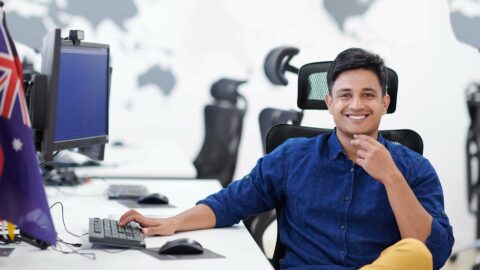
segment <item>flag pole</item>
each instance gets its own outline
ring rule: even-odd
[[[20,231],[20,240],[34,246],[43,250],[47,249],[50,245],[46,242],[42,240],[40,240],[29,235],[23,231]]]

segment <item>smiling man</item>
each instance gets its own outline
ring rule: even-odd
[[[140,222],[146,235],[170,235],[176,232],[196,229],[231,226],[250,215],[262,212],[281,206],[282,210],[278,218],[280,229],[280,238],[286,249],[285,255],[280,262],[282,269],[421,269],[439,269],[448,258],[454,241],[450,224],[444,210],[442,189],[437,174],[427,159],[407,148],[384,139],[378,132],[381,116],[386,113],[390,100],[386,92],[386,70],[382,59],[377,55],[353,47],[340,53],[332,64],[328,73],[329,94],[325,98],[329,111],[333,116],[336,126],[334,132],[312,138],[297,138],[289,140],[261,159],[247,176],[201,201],[194,207],[174,217],[163,219],[147,218],[132,209],[121,217],[120,225],[133,221]]]

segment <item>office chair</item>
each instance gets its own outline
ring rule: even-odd
[[[238,91],[238,87],[247,81],[241,81],[229,79],[221,79],[212,85],[211,90],[211,94],[214,99],[214,103],[206,106],[204,110],[205,120],[205,138],[200,152],[194,161],[194,165],[197,171],[197,178],[202,179],[213,178],[219,180],[224,188],[232,181],[236,165],[238,152],[243,126],[243,121],[248,104],[245,98]],[[239,99],[243,104],[239,106]]]
[[[467,106],[471,122],[468,129],[466,145],[467,169],[467,189],[469,212],[475,214],[477,223],[476,228],[476,238],[480,239],[480,216],[479,212],[480,206],[480,200],[478,200],[478,195],[480,194],[480,186],[478,169],[480,165],[480,116],[479,118],[480,110],[479,111],[480,103],[480,84],[471,84],[467,89]],[[474,206],[475,198],[476,196],[477,198],[476,202],[478,204]]]
[[[290,110],[286,110],[271,108],[265,108],[260,112],[259,119],[259,123],[262,142],[263,152],[266,153],[266,138],[269,131],[272,127],[281,124],[285,124],[290,123],[294,125],[300,125],[303,117],[303,112],[301,111]]]
[[[259,121],[263,153],[266,153],[266,138],[268,133],[271,128],[279,124],[285,124],[289,123],[295,125],[300,125],[303,115],[303,111],[286,110],[271,108],[265,108],[260,112]],[[268,227],[276,218],[276,212],[273,210],[261,214],[250,216],[242,221],[252,236],[259,247],[264,250],[262,238],[265,231]]]
[[[475,215],[476,221],[476,240],[472,243],[469,244],[458,250],[450,256],[449,260],[454,263],[457,259],[458,255],[464,251],[471,249],[480,249],[480,201],[479,197],[480,193],[480,117],[480,83],[471,83],[466,90],[466,98],[468,111],[471,121],[468,129],[466,142],[467,176],[467,197],[468,209],[470,213]],[[480,269],[480,263],[478,263],[478,257],[472,267],[472,269]]]
[[[294,47],[284,46],[272,49],[267,55],[264,62],[264,70],[266,76],[273,85],[287,85],[288,81],[285,76],[285,72],[288,71],[297,74],[298,72],[298,68],[291,66],[289,63],[293,56],[299,53],[299,49]],[[303,117],[303,111],[288,110],[273,108],[264,108],[259,115],[259,122],[263,153],[267,150],[265,143],[268,132],[274,125],[290,123],[294,125],[300,125]],[[262,238],[265,231],[268,227],[276,218],[276,212],[273,210],[260,214],[250,216],[242,221],[260,248],[264,250]]]
[[[326,75],[331,62],[319,62],[305,65],[299,70],[298,77],[298,95],[297,104],[299,108],[304,109],[326,110],[327,108],[324,98],[328,91],[327,79]],[[327,133],[331,133],[334,129],[317,128],[283,124],[273,127],[269,132],[266,139],[266,153],[269,153],[289,138],[298,137],[312,137]],[[394,142],[402,144],[420,154],[423,154],[423,142],[419,134],[412,130],[402,129],[400,130],[384,130],[380,132],[385,138]],[[387,109],[387,113],[393,113],[396,108],[398,81],[397,75],[392,69],[387,68],[388,83],[387,84],[387,92],[390,96],[391,102]],[[277,224],[277,240],[273,257],[271,262],[275,269],[279,269],[280,265],[280,260],[285,253],[286,248],[279,237],[279,233],[280,221]],[[282,212],[282,204],[276,208],[277,217]]]
[[[264,62],[264,68],[265,74],[272,84],[277,85],[288,85],[288,80],[286,79],[285,72],[288,71],[297,74],[300,70],[289,63],[293,56],[299,53],[299,49],[294,47],[288,46],[281,46],[271,50],[268,54]]]
[[[272,49],[267,55],[264,62],[264,70],[266,76],[273,85],[282,85],[284,86],[288,84],[285,74],[288,71],[297,74],[299,69],[289,64],[292,57],[299,53],[299,49],[294,47],[286,46],[282,46]],[[299,111],[293,110],[286,110],[271,108],[264,108],[259,115],[259,120],[263,151],[265,154],[265,140],[268,132],[274,125],[285,123],[291,123],[294,125],[300,125],[303,117],[303,110]]]

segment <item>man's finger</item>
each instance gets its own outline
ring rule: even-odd
[[[365,159],[367,157],[368,153],[367,151],[363,150],[362,151],[361,149],[357,151],[357,160],[358,158]]]
[[[354,139],[350,142],[354,145],[365,150],[368,150],[372,148],[372,147],[383,146],[382,144],[375,139],[369,136],[362,134],[355,134],[354,137]]]
[[[120,218],[120,220],[121,220],[127,217],[128,216],[132,215],[134,213],[139,213],[135,210],[131,209],[130,210],[123,214]]]
[[[132,214],[130,215],[129,215],[120,219],[119,224],[121,226],[123,226],[132,221],[135,221],[136,217],[135,219],[136,214]]]
[[[355,160],[355,163],[359,166],[363,168],[364,168],[366,160],[362,158],[357,157]]]
[[[378,140],[369,136],[362,134],[354,134],[354,139],[358,139],[363,140],[372,145],[373,146],[381,144]]]
[[[351,144],[358,147],[359,148],[364,150],[368,150],[371,149],[372,145],[370,143],[363,139],[359,138],[354,138],[356,139],[351,140]]]
[[[137,212],[133,212],[128,215],[124,217],[121,218],[119,224],[121,226],[123,226],[128,223],[132,221],[134,221],[138,222],[142,226],[148,223],[147,219],[144,216]]]

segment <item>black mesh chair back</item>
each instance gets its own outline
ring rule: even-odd
[[[238,153],[243,127],[243,121],[247,108],[245,99],[236,90],[239,85],[246,82],[227,79],[218,80],[212,87],[211,95],[216,99],[213,105],[207,105],[204,110],[205,120],[205,138],[200,152],[193,163],[197,171],[197,178],[202,179],[218,179],[221,183],[223,187],[227,186],[232,180],[235,171]],[[237,100],[241,98],[244,102],[244,107],[240,108]]]

